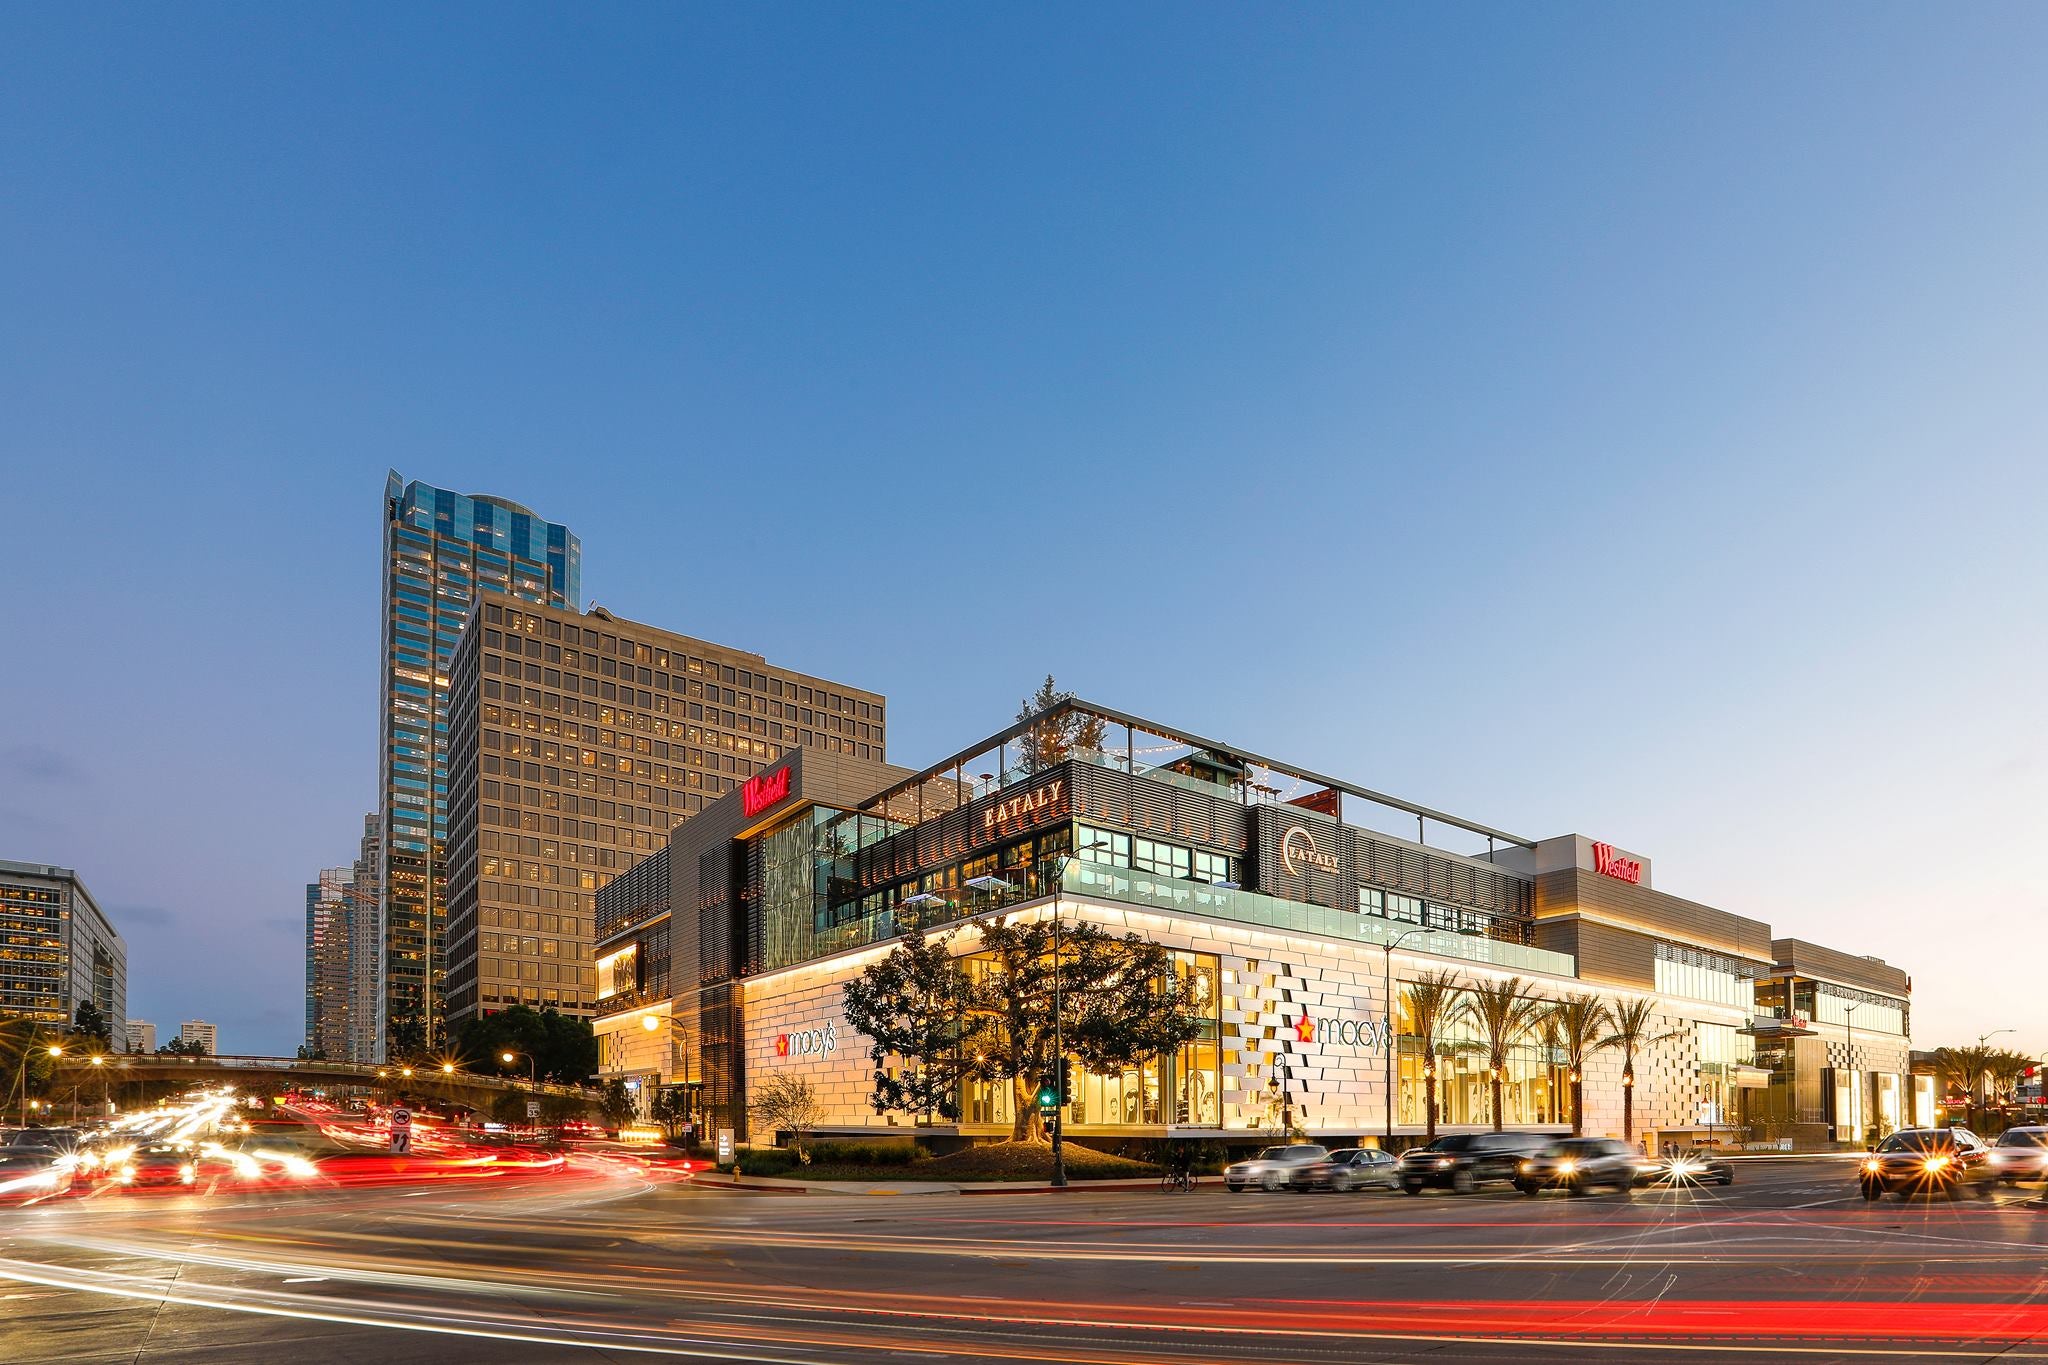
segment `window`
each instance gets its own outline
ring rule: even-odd
[[[1196,849],[1193,854],[1193,879],[1213,884],[1228,882],[1234,884],[1237,880],[1233,874],[1230,856]]]
[[[1136,868],[1164,876],[1186,879],[1191,875],[1191,851],[1187,848],[1141,838],[1136,841],[1132,864]]]
[[[1386,899],[1386,913],[1389,918],[1406,923],[1419,924],[1423,923],[1423,903],[1420,898],[1396,894],[1387,894]]]
[[[1079,828],[1078,856],[1089,861],[1120,867],[1131,867],[1131,839],[1128,835],[1083,824]]]
[[[1383,889],[1371,887],[1360,887],[1357,893],[1358,903],[1357,908],[1360,913],[1383,917],[1386,913],[1386,898]]]

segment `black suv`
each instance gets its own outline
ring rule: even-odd
[[[1413,1196],[1428,1187],[1446,1188],[1465,1194],[1484,1182],[1511,1182],[1516,1179],[1521,1162],[1543,1150],[1550,1140],[1542,1135],[1510,1132],[1448,1135],[1424,1147],[1407,1151],[1400,1160],[1398,1179],[1404,1192]]]

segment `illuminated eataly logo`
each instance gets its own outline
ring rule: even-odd
[[[1308,866],[1334,873],[1339,871],[1339,862],[1335,855],[1319,850],[1307,828],[1300,825],[1293,825],[1284,832],[1281,841],[1281,858],[1285,871],[1291,875],[1303,875]]]
[[[982,814],[983,833],[991,833],[999,826],[1021,817],[1032,816],[1057,805],[1063,797],[1063,779],[1056,779],[1032,791],[1006,799],[984,810]]]

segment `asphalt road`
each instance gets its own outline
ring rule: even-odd
[[[1785,1159],[1746,1162],[1733,1188],[1586,1197],[1196,1194],[774,1195],[656,1184],[627,1164],[585,1159],[552,1176],[268,1195],[120,1195],[0,1211],[0,1362],[289,1362],[293,1364],[646,1359],[659,1355],[760,1362],[926,1361],[1201,1362],[1835,1360],[2048,1361],[2048,1212],[2026,1207],[2032,1192],[2003,1191],[1991,1200],[1861,1202],[1850,1162]]]

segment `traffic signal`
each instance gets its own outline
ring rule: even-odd
[[[1062,1057],[1057,1060],[1057,1084],[1059,1105],[1064,1107],[1072,1103],[1072,1091],[1069,1058]]]
[[[1050,1112],[1058,1109],[1060,1102],[1060,1093],[1053,1077],[1046,1077],[1041,1080],[1036,1093],[1036,1104],[1041,1111]]]

